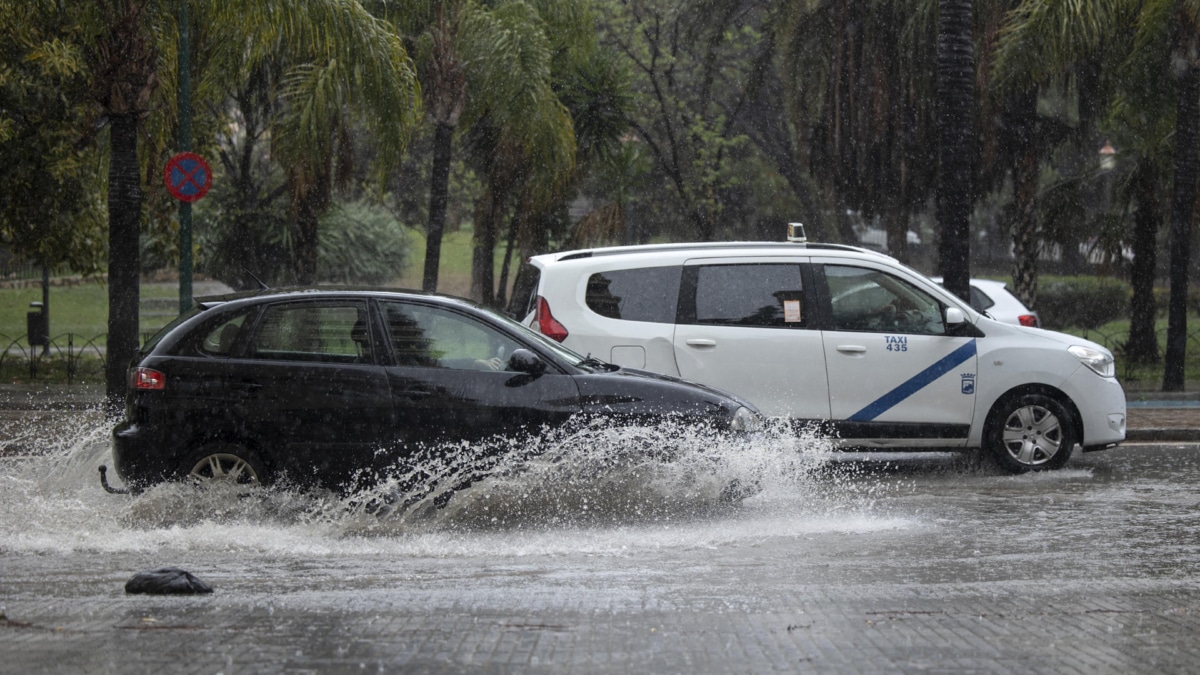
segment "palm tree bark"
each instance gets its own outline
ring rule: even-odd
[[[1152,161],[1143,161],[1138,164],[1131,179],[1133,183],[1137,208],[1134,214],[1133,255],[1131,270],[1132,295],[1130,305],[1130,335],[1125,347],[1125,357],[1135,364],[1150,364],[1158,362],[1160,355],[1156,329],[1157,307],[1153,292],[1157,265],[1157,232],[1160,221],[1160,213],[1156,191],[1158,176]]]
[[[972,37],[973,11],[971,0],[939,0],[938,37],[938,125],[940,165],[937,194],[937,219],[941,236],[939,244],[939,264],[946,288],[965,300],[969,299],[970,218],[973,202],[973,180],[976,156],[972,134],[975,103],[973,41]]]
[[[422,285],[424,291],[436,291],[439,273],[441,247],[444,231],[448,197],[449,175],[450,171],[454,126],[439,121],[435,125],[428,228]]]
[[[1170,293],[1168,308],[1168,328],[1164,367],[1163,391],[1183,391],[1185,383],[1184,371],[1187,335],[1187,297],[1190,255],[1190,245],[1197,176],[1197,140],[1200,121],[1197,98],[1200,93],[1200,79],[1196,65],[1188,61],[1178,80],[1175,144],[1175,171],[1172,204],[1171,245],[1169,277]],[[1182,23],[1177,30],[1193,33],[1187,41],[1194,49],[1196,40],[1189,23]]]
[[[110,114],[110,153],[108,205],[109,219],[108,292],[109,307],[106,364],[106,401],[110,412],[117,412],[122,406],[125,394],[127,370],[139,347],[140,255],[139,241],[142,198],[137,151],[138,114],[134,113]]]
[[[1037,266],[1040,241],[1038,234],[1036,207],[1040,165],[1039,146],[1037,132],[1037,88],[1030,88],[1017,94],[1012,98],[1011,119],[1011,131],[1020,141],[1013,152],[1012,171],[1014,195],[1012,207],[1014,211],[1011,228],[1014,255],[1012,276],[1015,295],[1028,307],[1036,310],[1038,273]]]

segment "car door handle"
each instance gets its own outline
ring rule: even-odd
[[[865,353],[867,349],[863,346],[855,345],[840,345],[836,348],[840,353],[851,354],[858,354]]]
[[[695,338],[686,340],[687,345],[695,347],[715,347],[717,343],[714,339]]]

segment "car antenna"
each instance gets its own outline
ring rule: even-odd
[[[261,290],[269,290],[269,286],[266,284],[247,268],[244,267],[243,270],[246,274],[250,276],[254,281],[258,283]]]

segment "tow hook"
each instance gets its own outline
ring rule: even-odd
[[[99,468],[100,480],[101,484],[105,491],[112,494],[129,494],[130,490],[126,489],[113,487],[108,483],[106,473],[108,468],[104,465],[100,465]]]

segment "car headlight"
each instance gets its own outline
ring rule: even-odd
[[[735,412],[730,423],[730,430],[738,432],[751,432],[760,430],[762,426],[762,420],[760,416],[744,406],[740,406]]]
[[[1115,365],[1113,356],[1109,352],[1078,345],[1068,347],[1068,352],[1074,356],[1100,376],[1110,378],[1115,376]]]

